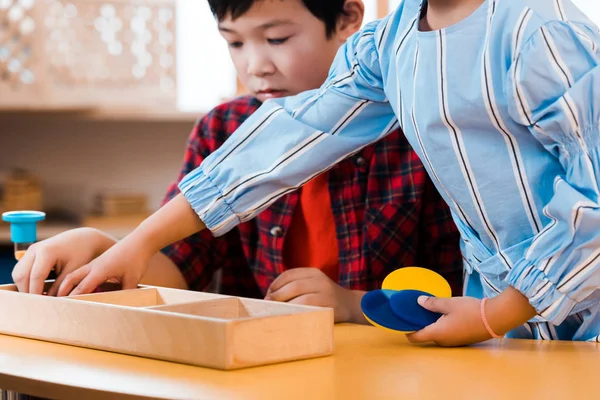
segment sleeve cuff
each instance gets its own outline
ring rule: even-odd
[[[535,308],[539,315],[549,322],[556,326],[563,322],[570,314],[575,307],[577,302],[562,292],[558,290],[555,283],[548,279],[545,273],[527,260],[523,259],[513,267],[507,278],[509,285],[518,290],[529,299],[530,304]]]
[[[236,226],[241,222],[240,218],[236,215],[231,207],[222,197],[221,191],[199,167],[185,176],[179,184],[179,189],[201,220],[214,236],[222,236]]]

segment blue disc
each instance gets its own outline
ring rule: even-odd
[[[402,290],[394,293],[389,300],[390,307],[393,313],[399,318],[421,329],[436,322],[443,314],[433,312],[426,309],[419,305],[417,301],[418,297],[424,295],[424,296],[433,297],[429,293],[417,290]]]
[[[361,301],[361,308],[364,314],[368,319],[381,326],[390,329],[403,332],[413,332],[421,328],[418,325],[412,324],[402,319],[395,315],[390,306],[390,298],[398,292],[391,290],[376,290],[365,293]]]

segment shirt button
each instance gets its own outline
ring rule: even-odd
[[[362,167],[366,164],[366,161],[364,157],[360,156],[356,158],[356,162],[357,166]]]
[[[283,229],[279,226],[275,226],[271,228],[270,233],[273,237],[281,237],[283,234]]]

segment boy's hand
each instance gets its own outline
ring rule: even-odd
[[[320,270],[316,268],[294,268],[284,272],[274,280],[267,292],[265,299],[269,300],[314,306],[329,307],[334,309],[335,323],[346,322],[364,323],[365,321],[360,310],[360,301],[365,292],[348,290],[335,283]]]
[[[65,232],[43,241],[33,244],[13,269],[12,277],[19,292],[38,294],[42,294],[45,281],[53,268],[57,276],[56,281],[48,291],[48,295],[56,295],[59,286],[68,274],[89,262],[112,246],[116,241],[97,230],[89,228],[81,228]]]

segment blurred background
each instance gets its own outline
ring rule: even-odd
[[[242,93],[227,53],[227,46],[218,33],[206,0],[0,0],[0,212],[18,209],[35,209],[45,211],[49,217],[38,229],[40,240],[64,230],[79,226],[95,226],[118,237],[123,237],[159,205],[169,183],[176,179],[189,133],[195,121],[214,106]],[[14,262],[7,224],[0,223],[0,282],[8,282]],[[366,8],[365,23],[384,16],[402,0],[364,0]],[[574,0],[576,4],[600,25],[600,3],[596,0]]]

